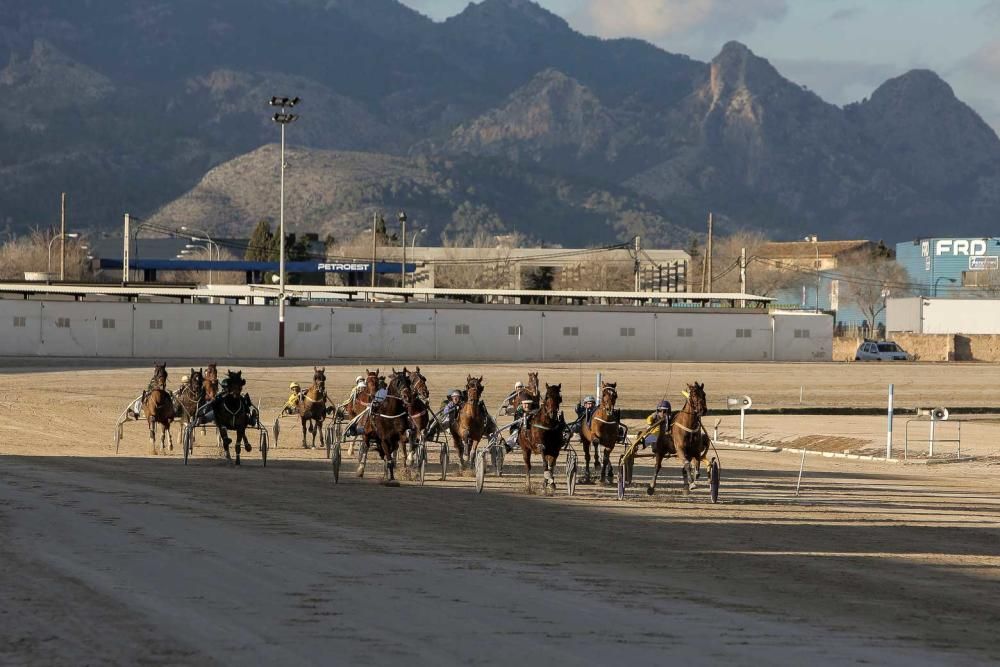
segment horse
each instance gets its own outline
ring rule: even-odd
[[[665,427],[665,421],[661,421],[657,439],[653,446],[653,451],[656,457],[653,478],[647,489],[647,495],[654,495],[657,478],[661,468],[663,457],[683,455],[684,459],[682,474],[686,489],[690,491],[696,488],[696,479],[700,477],[700,465],[708,451],[711,442],[702,427],[701,418],[707,414],[707,400],[702,383],[687,384],[687,398],[681,410],[675,414],[669,433]],[[692,461],[696,470],[692,474]]]
[[[323,423],[326,417],[326,409],[327,395],[325,387],[326,378],[325,373],[325,368],[314,367],[313,383],[298,402],[298,412],[302,425],[302,448],[309,448],[306,443],[306,434],[307,428],[312,437],[311,447],[315,448],[316,435],[318,431],[321,447],[326,445],[323,429]]]
[[[546,494],[554,493],[555,487],[554,471],[558,455],[564,444],[563,431],[565,424],[560,414],[561,401],[561,385],[546,385],[545,397],[538,410],[530,414],[525,425],[518,431],[518,439],[526,469],[526,489],[531,492],[531,456],[535,454],[542,456],[544,465],[544,490]]]
[[[386,388],[387,392],[385,399],[373,406],[368,421],[371,429],[365,429],[364,450],[367,455],[370,441],[375,440],[379,447],[379,453],[384,463],[383,484],[387,486],[399,486],[394,476],[395,456],[402,439],[409,439],[409,419],[405,406],[410,397],[411,389],[407,373],[393,371]],[[366,460],[365,455],[358,469],[358,477],[363,477]]]
[[[170,431],[170,426],[176,415],[173,402],[173,398],[167,390],[167,379],[168,375],[165,364],[155,364],[153,376],[141,399],[143,415],[148,424],[152,454],[156,455],[161,453],[166,454],[166,446],[164,442],[164,435],[167,439],[171,453],[173,450],[172,435]],[[156,424],[161,425],[160,442],[160,452],[156,446]]]
[[[404,372],[408,374],[411,388],[410,398],[406,405],[414,437],[408,438],[404,443],[405,463],[408,467],[413,464],[413,451],[419,442],[426,439],[426,432],[430,422],[430,394],[427,384],[426,377],[422,375],[419,366],[413,371],[407,371],[404,367]]]
[[[203,374],[203,384],[206,400],[211,401],[215,399],[218,394],[219,388],[218,372],[216,363],[209,363]]]
[[[620,437],[620,412],[616,409],[617,393],[616,387],[618,383],[610,383],[602,382],[600,405],[593,413],[589,425],[586,419],[582,419],[580,425],[580,435],[583,445],[585,460],[585,477],[590,480],[590,450],[593,446],[595,473],[598,456],[598,446],[603,446],[603,456],[601,464],[601,483],[613,484],[614,480],[613,466],[610,461],[610,455]]]
[[[246,452],[250,452],[252,448],[246,435],[246,431],[251,419],[249,407],[242,391],[246,383],[242,376],[242,371],[236,371],[228,370],[227,375],[227,387],[225,392],[217,395],[212,405],[215,423],[221,436],[227,461],[233,463],[230,451],[230,445],[232,441],[228,434],[229,429],[236,430],[236,454],[235,465],[240,465],[240,446],[242,442]]]
[[[183,421],[189,423],[195,422],[197,413],[206,400],[203,369],[196,370],[191,368],[187,383],[180,386],[176,394],[176,402],[180,407]]]
[[[466,461],[471,459],[474,450],[487,432],[489,419],[484,407],[481,403],[484,387],[482,383],[483,377],[476,378],[470,375],[467,378],[467,397],[460,409],[457,416],[450,421],[449,428],[453,443],[459,454],[460,467],[464,470]]]

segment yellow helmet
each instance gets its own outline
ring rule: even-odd
[[[299,389],[300,387],[299,383],[295,382],[292,382],[289,386],[289,390],[295,389]]]

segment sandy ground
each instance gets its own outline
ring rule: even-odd
[[[129,423],[120,453],[111,444],[115,418],[148,378],[149,369],[27,370],[7,366],[0,380],[0,664],[383,664],[404,658],[418,664],[589,664],[623,661],[759,664],[989,664],[1000,660],[1000,496],[1000,468],[989,458],[950,466],[906,466],[807,458],[800,496],[794,494],[800,459],[792,455],[723,450],[723,503],[710,505],[703,488],[688,497],[679,491],[677,465],[666,469],[664,491],[649,499],[638,486],[620,503],[610,488],[582,485],[573,499],[524,494],[520,464],[509,458],[504,479],[489,478],[485,494],[474,495],[471,479],[458,477],[392,489],[345,474],[336,487],[322,452],[302,450],[290,421],[265,469],[255,451],[238,470],[219,462],[214,446],[205,441],[188,467],[174,457],[150,458],[143,427]],[[670,392],[694,377],[708,384],[710,398],[763,381],[759,395],[798,397],[798,384],[825,374],[823,401],[865,400],[854,365],[674,365]],[[876,369],[916,396],[935,396],[945,385],[966,404],[1000,404],[980,387],[964,389],[953,367],[907,366]],[[248,368],[249,391],[266,406],[278,406],[289,379],[308,380],[305,368]],[[621,364],[607,370],[621,381],[623,403],[644,407],[661,369]],[[836,432],[840,417],[794,417],[757,425],[771,431]],[[528,367],[484,366],[490,402]],[[465,368],[424,366],[435,393],[464,377]],[[573,398],[574,367],[539,369]],[[345,391],[357,368],[329,368],[331,390]],[[40,395],[61,400],[41,421]],[[887,377],[870,377],[872,403],[877,404],[875,389]],[[640,465],[636,477],[645,481],[651,471]],[[864,421],[843,430],[866,430]]]

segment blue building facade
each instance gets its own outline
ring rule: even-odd
[[[922,239],[896,244],[897,262],[906,269],[917,293],[923,296],[973,296],[980,292],[976,287],[983,284],[980,278],[1000,269],[1000,238],[992,237],[970,238],[938,238]]]

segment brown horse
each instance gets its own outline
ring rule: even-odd
[[[542,455],[544,466],[544,492],[548,495],[554,494],[555,486],[554,474],[557,457],[563,445],[563,431],[565,424],[560,414],[561,401],[561,385],[547,385],[544,399],[539,409],[528,417],[527,424],[519,430],[518,439],[526,469],[526,489],[531,492],[531,454]]]
[[[153,376],[142,398],[142,411],[149,428],[151,451],[154,455],[167,453],[164,437],[169,443],[169,450],[173,452],[172,436],[170,429],[171,423],[176,417],[172,396],[167,389],[167,379],[168,375],[165,364],[155,364]],[[161,427],[159,452],[156,446],[156,427],[158,423]]]
[[[227,374],[225,391],[217,396],[212,405],[215,423],[221,436],[227,461],[233,462],[230,452],[230,445],[232,441],[228,434],[228,430],[236,430],[236,456],[235,465],[240,465],[240,446],[242,442],[246,452],[250,452],[252,448],[245,432],[251,421],[250,409],[247,401],[243,395],[243,389],[246,383],[242,376],[242,371],[235,371],[228,370]]]
[[[371,440],[377,441],[380,456],[384,463],[383,483],[387,486],[398,486],[394,473],[395,455],[402,440],[409,437],[409,419],[405,405],[409,399],[411,390],[410,383],[406,373],[393,371],[388,383],[384,400],[373,402],[369,420],[371,431],[365,430],[364,455],[358,470],[358,476],[363,477],[367,453]]]
[[[687,385],[687,399],[681,410],[675,415],[668,433],[665,427],[665,421],[660,423],[658,437],[652,448],[656,458],[653,479],[647,489],[647,495],[653,495],[663,458],[670,456],[684,456],[682,474],[686,489],[690,491],[696,488],[696,479],[701,476],[700,465],[708,451],[711,442],[702,427],[701,418],[707,414],[707,400],[704,390],[704,384],[696,383]],[[694,461],[694,471],[691,470]]]
[[[203,383],[206,400],[211,401],[215,399],[219,391],[219,383],[217,365],[216,363],[209,363],[203,374]]]
[[[406,407],[411,424],[412,432],[412,437],[408,437],[404,443],[405,462],[408,467],[413,464],[413,451],[418,443],[426,439],[426,432],[430,423],[431,415],[429,407],[430,392],[427,386],[427,378],[422,375],[419,366],[413,371],[407,371],[404,367],[404,372],[408,374],[411,389],[410,398],[406,403]]]
[[[314,367],[313,383],[300,399],[298,405],[298,413],[300,417],[302,426],[302,448],[310,448],[306,442],[306,428],[312,436],[311,448],[315,448],[316,437],[318,432],[321,446],[326,446],[323,424],[326,417],[326,405],[327,401],[325,368]]]
[[[603,382],[601,393],[600,404],[591,417],[590,423],[583,419],[580,425],[580,434],[583,445],[585,460],[585,473],[586,479],[590,479],[590,450],[593,446],[595,472],[598,458],[598,446],[603,447],[603,456],[601,464],[601,483],[613,484],[614,480],[613,466],[610,461],[610,456],[620,437],[620,412],[616,408],[617,395],[616,384]]]
[[[476,378],[470,375],[467,379],[467,398],[459,410],[458,415],[449,422],[449,428],[453,443],[459,454],[460,467],[464,470],[467,460],[471,461],[471,457],[479,443],[487,432],[490,421],[485,408],[481,401],[484,390],[483,377]]]
[[[188,381],[180,386],[176,394],[177,402],[181,409],[181,417],[183,421],[189,423],[194,422],[199,409],[205,402],[204,374],[202,369],[196,370],[191,368]]]

